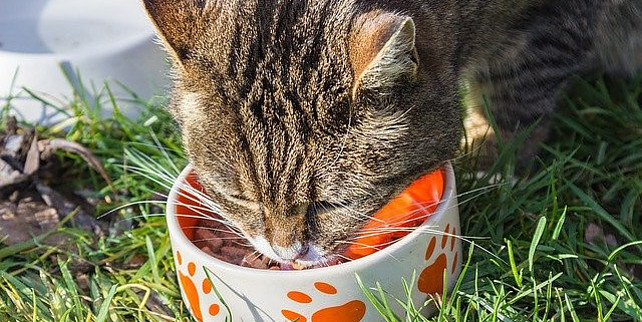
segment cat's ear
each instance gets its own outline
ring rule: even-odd
[[[416,78],[418,63],[418,58],[415,43],[415,24],[411,17],[403,16],[390,13],[379,13],[375,12],[364,15],[358,19],[350,41],[350,57],[355,77],[352,95],[356,96],[360,90],[367,89],[383,92],[405,81],[410,81]]]
[[[156,28],[161,39],[176,62],[182,66],[190,57],[190,49],[194,47],[194,43],[202,36],[206,29],[207,20],[219,0],[142,0],[144,6],[148,14]]]

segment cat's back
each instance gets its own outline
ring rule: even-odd
[[[508,1],[456,0],[460,9],[459,20],[460,26],[457,31],[459,46],[465,50],[459,59],[467,62],[494,58],[502,60],[514,53],[523,52],[522,47],[528,47],[528,43],[533,41],[548,42],[554,47],[562,45],[569,51],[586,58],[588,64],[600,64],[610,71],[631,76],[640,71],[642,66],[642,1],[636,0],[520,0]]]
[[[631,76],[642,70],[642,1],[636,0],[611,0],[606,2],[599,17],[596,35],[596,47],[600,58],[603,64],[609,71],[628,76]]]

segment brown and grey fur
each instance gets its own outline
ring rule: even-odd
[[[475,94],[487,96],[503,136],[509,136],[537,121],[541,122],[522,155],[531,156],[537,143],[546,135],[548,119],[556,104],[558,92],[567,84],[570,75],[595,67],[601,60],[621,72],[634,73],[641,64],[642,1],[594,0],[232,0],[142,0],[173,58],[175,83],[170,109],[180,124],[187,153],[213,200],[222,207],[225,217],[238,226],[259,251],[280,261],[318,262],[345,246],[368,217],[411,182],[454,156],[461,137],[460,82],[471,79]]]

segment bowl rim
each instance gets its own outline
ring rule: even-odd
[[[421,236],[427,229],[436,227],[432,223],[439,222],[446,214],[451,214],[449,210],[453,205],[453,200],[456,206],[456,187],[455,176],[452,164],[448,161],[440,167],[445,170],[443,194],[438,206],[430,217],[413,231],[384,249],[364,257],[337,265],[303,270],[277,270],[259,269],[241,266],[226,262],[209,255],[192,243],[183,232],[177,220],[175,203],[170,201],[177,199],[179,182],[183,182],[187,176],[194,169],[189,163],[181,172],[172,186],[166,205],[166,218],[170,239],[179,246],[173,250],[173,256],[177,250],[182,253],[186,251],[197,257],[193,261],[205,266],[212,266],[229,271],[233,271],[239,274],[263,275],[267,277],[281,277],[290,276],[299,278],[307,275],[316,277],[321,274],[341,273],[362,271],[366,267],[391,259],[390,254],[407,245]],[[454,215],[459,215],[458,210]]]

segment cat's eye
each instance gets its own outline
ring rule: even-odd
[[[240,194],[228,194],[230,195],[226,195],[231,199],[233,199],[237,201],[248,202],[252,202],[252,201],[248,199],[244,196]]]
[[[227,199],[231,201],[236,204],[252,209],[257,209],[257,210],[261,208],[261,206],[259,202],[252,200],[251,200],[240,194],[226,194]]]
[[[308,206],[306,214],[308,217],[312,217],[324,214],[341,207],[343,207],[339,204],[326,201],[317,201],[312,203]]]

